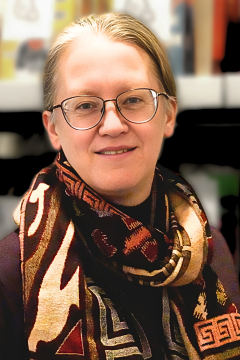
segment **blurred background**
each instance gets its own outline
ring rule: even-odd
[[[222,232],[234,257],[236,268],[239,274],[239,212],[240,206],[239,195],[240,173],[239,147],[240,139],[240,0],[0,0],[0,185],[0,239],[16,228],[12,220],[12,213],[23,195],[27,190],[35,174],[54,160],[56,154],[49,144],[41,121],[42,101],[42,72],[47,52],[53,41],[63,28],[80,17],[93,13],[99,14],[110,11],[118,11],[130,14],[137,18],[150,28],[164,44],[175,76],[177,86],[179,106],[176,131],[172,138],[166,140],[160,161],[161,164],[182,175],[195,189],[207,213],[210,223]]]

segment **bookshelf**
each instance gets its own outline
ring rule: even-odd
[[[178,95],[179,107],[179,111],[184,110],[190,109],[211,108],[217,108],[223,106],[223,98],[222,94],[223,90],[223,75],[217,76],[180,76],[176,78],[177,91]]]
[[[225,93],[226,107],[230,108],[239,107],[240,107],[240,74],[237,75],[237,76],[233,74],[230,74],[224,78],[225,84],[224,82],[225,89]]]
[[[0,112],[17,111],[42,111],[43,106],[42,93],[42,85],[40,79],[33,79],[29,80],[0,80]]]
[[[213,108],[240,108],[240,73],[229,73],[212,76],[197,76],[193,75],[176,77],[176,82],[178,93],[179,111],[190,109]],[[42,87],[40,79],[22,80],[8,80],[0,81],[0,112],[15,111],[42,111],[43,106],[42,99]]]

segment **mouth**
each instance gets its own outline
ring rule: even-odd
[[[98,154],[107,155],[113,155],[125,153],[131,151],[135,149],[136,148],[128,148],[128,149],[112,150],[108,150],[97,152]]]

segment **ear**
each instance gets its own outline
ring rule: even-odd
[[[171,99],[170,102],[170,108],[167,108],[166,111],[166,117],[167,117],[165,125],[164,133],[164,137],[167,138],[172,136],[174,132],[176,119],[177,108],[177,104],[175,100]]]
[[[48,133],[49,138],[54,149],[59,150],[61,149],[61,146],[57,131],[55,122],[53,121],[52,117],[52,113],[48,111],[44,111],[42,115],[43,121],[44,126]]]

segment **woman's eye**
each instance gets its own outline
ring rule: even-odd
[[[82,104],[78,104],[76,107],[77,111],[78,109],[82,110],[86,110],[91,109],[95,106],[93,104],[89,103],[80,103]]]
[[[125,104],[139,104],[141,101],[141,99],[136,97],[132,97],[127,99],[126,98]]]

